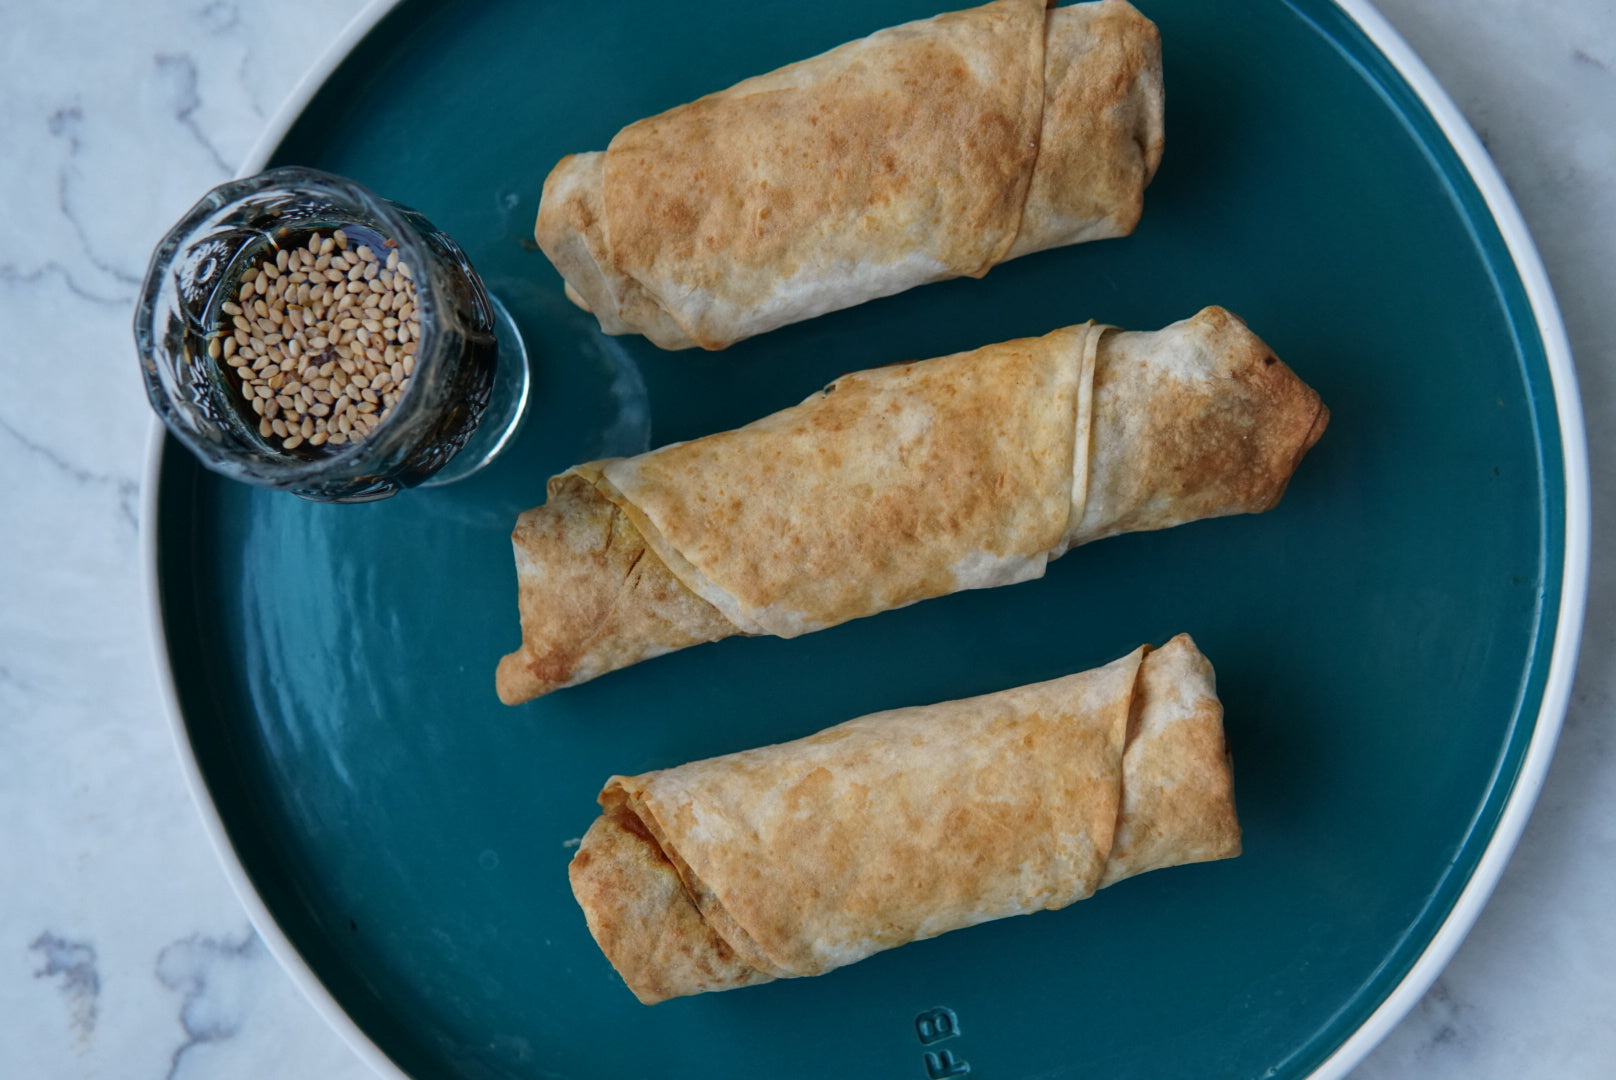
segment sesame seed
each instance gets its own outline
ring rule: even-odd
[[[249,402],[261,435],[274,432],[286,450],[361,441],[383,422],[402,398],[412,375],[419,328],[415,289],[409,270],[389,239],[385,261],[366,244],[348,251],[348,237],[338,229],[327,237],[316,233],[247,269],[240,277],[240,302],[223,301],[220,328],[205,340],[209,357],[236,373],[243,398]]]

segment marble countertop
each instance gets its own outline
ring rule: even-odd
[[[0,1076],[33,1078],[218,1077],[361,1079],[372,1075],[302,998],[256,936],[215,859],[183,784],[153,674],[136,529],[149,415],[132,358],[128,314],[154,240],[202,191],[230,176],[269,115],[362,0],[284,0],[268,5],[222,0],[64,0],[49,4],[6,4],[0,46],[0,454],[0,851]],[[1596,532],[1586,634],[1571,710],[1540,801],[1499,887],[1452,963],[1400,1026],[1353,1074],[1361,1080],[1609,1077],[1616,1068],[1616,921],[1616,649],[1616,589],[1606,532]],[[1521,206],[1556,287],[1576,357],[1589,424],[1596,529],[1616,500],[1615,440],[1603,425],[1616,401],[1616,324],[1601,315],[1616,292],[1616,7],[1607,0],[1381,0],[1380,9],[1435,72],[1488,146]]]

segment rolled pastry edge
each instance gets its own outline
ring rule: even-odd
[[[1131,235],[1143,213],[1144,191],[1154,177],[1164,150],[1164,93],[1159,29],[1126,0],[1106,0],[1054,8],[1047,11],[1043,110],[1040,141],[1017,235],[1001,262],[1050,248]],[[1095,86],[1124,88],[1103,102],[1094,101]]]
[[[522,645],[499,661],[494,684],[502,703],[513,705],[671,651],[741,632],[706,601],[689,590],[647,545],[631,520],[595,486],[585,465],[551,479],[546,504],[520,514],[512,538],[516,561]]]
[[[672,864],[635,814],[619,805],[597,819],[586,834],[568,870],[573,892],[584,912],[590,933],[641,1002],[650,1005],[678,996],[736,988],[773,980],[735,956],[726,943],[705,923]]]

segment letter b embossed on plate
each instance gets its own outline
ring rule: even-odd
[[[920,1013],[915,1019],[916,1032],[922,1045],[930,1045],[960,1035],[959,1020],[952,1009],[945,1007],[936,1007]]]

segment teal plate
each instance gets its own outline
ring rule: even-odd
[[[365,506],[317,505],[217,479],[172,444],[159,448],[150,523],[158,607],[187,767],[261,933],[365,1056],[414,1077],[922,1077],[960,1065],[991,1078],[1293,1077],[1342,1072],[1429,981],[1484,899],[1534,794],[1563,709],[1583,590],[1587,515],[1575,390],[1542,272],[1490,167],[1433,83],[1421,92],[1353,17],[1323,0],[1140,0],[1163,33],[1168,102],[1167,154],[1134,237],[1048,252],[764,335],[719,354],[663,353],[639,339],[607,339],[562,297],[560,279],[529,239],[542,177],[564,152],[604,147],[620,125],[886,25],[934,13],[936,0],[840,0],[811,4],[404,0],[363,33],[256,162],[307,164],[347,175],[423,211],[460,241],[518,321],[532,352],[535,406],[514,448],[473,480]],[[1335,419],[1275,511],[1102,541],[1066,555],[1038,582],[952,596],[794,640],[732,639],[666,656],[511,710],[493,696],[494,663],[519,642],[509,528],[567,465],[730,428],[795,402],[843,372],[1042,332],[1091,317],[1140,330],[1165,325],[1213,302],[1235,309],[1325,398]],[[568,888],[566,866],[604,778],[795,737],[873,710],[971,695],[1081,670],[1188,630],[1218,668],[1246,846],[1241,858],[1145,875],[1061,911],[996,922],[891,951],[826,976],[640,1007],[595,948]],[[958,1036],[923,1047],[915,1017],[939,1005],[955,1011]]]

